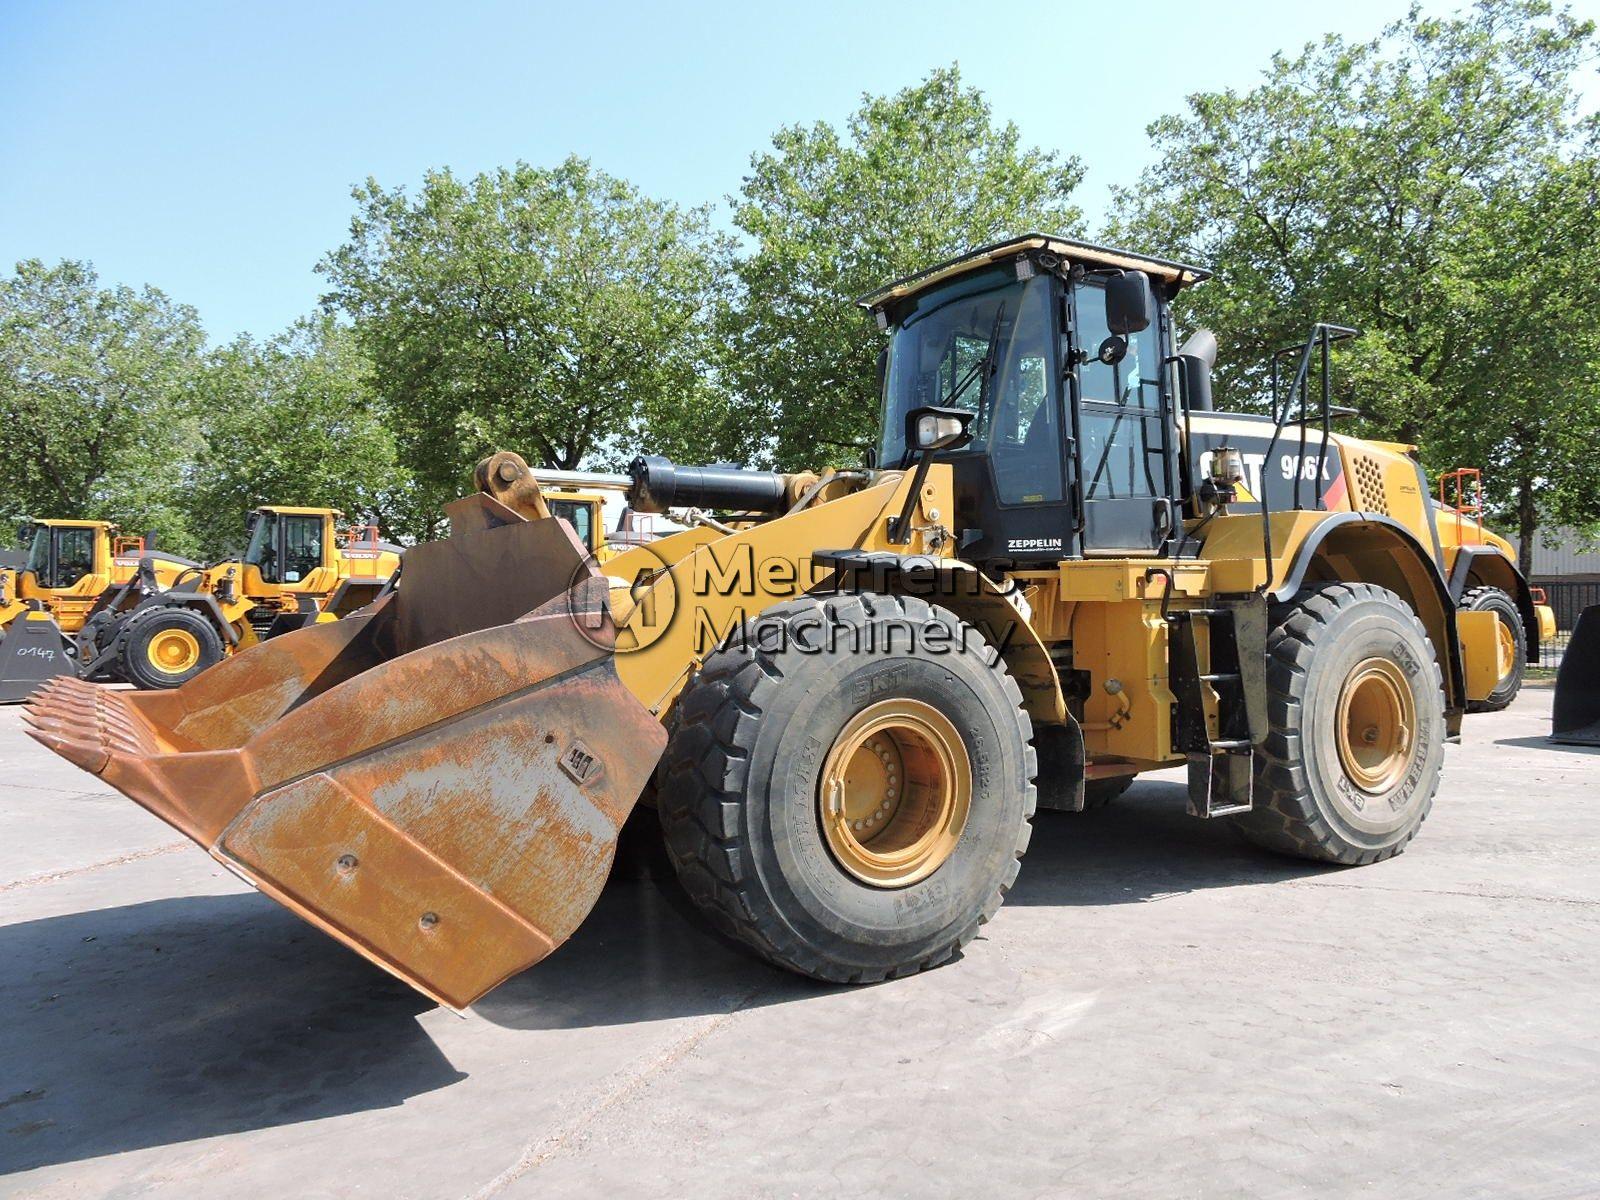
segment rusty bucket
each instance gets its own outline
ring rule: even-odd
[[[453,536],[407,550],[395,591],[354,616],[270,639],[169,692],[116,692],[64,677],[37,693],[26,715],[36,740],[105,780],[185,834],[262,891],[441,1003],[459,1009],[561,945],[592,908],[609,870],[618,833],[666,742],[662,726],[619,681],[613,663],[605,585],[563,522],[526,519],[486,495],[452,505]]]

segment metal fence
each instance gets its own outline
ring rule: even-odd
[[[1557,629],[1555,637],[1540,643],[1540,666],[1552,668],[1558,667],[1579,615],[1587,607],[1600,604],[1600,581],[1548,581],[1535,585],[1542,587],[1555,614]]]

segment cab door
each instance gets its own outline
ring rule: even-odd
[[[301,591],[316,590],[316,573],[323,567],[326,518],[320,515],[283,514],[281,518],[282,551],[281,556],[281,583],[290,590]]]
[[[1096,356],[1108,336],[1103,285],[1093,278],[1080,282],[1074,291],[1070,346],[1076,366],[1073,382],[1077,483],[1082,505],[1083,546],[1086,553],[1150,554],[1162,546],[1173,524],[1173,493],[1160,320],[1128,338],[1128,351],[1120,362],[1104,363]]]

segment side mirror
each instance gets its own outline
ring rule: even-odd
[[[1154,318],[1155,302],[1148,274],[1141,271],[1126,271],[1107,280],[1105,288],[1105,303],[1107,327],[1111,334],[1126,335],[1140,332],[1149,327]]]
[[[260,519],[261,515],[258,510],[253,510],[247,514],[245,525],[245,531],[247,539],[253,532]]]
[[[961,409],[926,406],[908,411],[906,418],[906,447],[924,454],[965,444],[972,439],[968,429],[976,414]]]

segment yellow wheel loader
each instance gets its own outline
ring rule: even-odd
[[[433,998],[459,1008],[559,947],[589,912],[609,871],[619,827],[639,803],[655,806],[670,856],[691,897],[719,927],[762,958],[816,979],[865,983],[948,961],[996,911],[1017,875],[1037,805],[1075,810],[1142,771],[1185,766],[1192,815],[1230,821],[1261,846],[1326,863],[1369,864],[1402,851],[1426,817],[1465,709],[1499,683],[1496,615],[1461,607],[1438,543],[1429,487],[1412,449],[1333,434],[1326,367],[1332,345],[1354,331],[1323,324],[1278,356],[1271,416],[1213,412],[1209,377],[1217,343],[1201,332],[1175,350],[1170,302],[1204,270],[1055,237],[1029,235],[978,250],[872,293],[862,303],[887,336],[877,466],[790,475],[638,459],[628,497],[637,512],[692,508],[721,516],[598,561],[558,518],[520,457],[501,452],[478,466],[476,492],[450,505],[451,536],[407,550],[396,588],[357,615],[267,641],[168,693],[114,693],[62,679],[29,706],[32,735],[179,828],[242,878]]]
[[[551,515],[567,521],[579,541],[603,562],[632,545],[643,544],[687,527],[662,513],[643,514],[634,510],[627,500],[633,483],[629,475],[592,472],[534,469],[531,474],[540,487]],[[683,514],[689,521],[700,522],[706,519],[703,514]]]
[[[397,568],[401,548],[379,540],[375,526],[338,531],[339,511],[321,508],[262,506],[249,516],[247,548],[241,558],[192,569],[175,581],[162,585],[145,572],[108,597],[81,629],[78,652],[88,676],[105,672],[146,689],[176,688],[223,659],[273,636],[355,611],[377,596]]]
[[[198,565],[182,558],[146,548],[144,538],[120,536],[117,526],[105,521],[48,519],[30,522],[29,549],[21,564],[0,568],[0,704],[23,701],[43,680],[78,670],[78,661],[72,640],[104,597],[135,577],[142,559],[147,561],[152,588],[168,587],[180,574]]]

